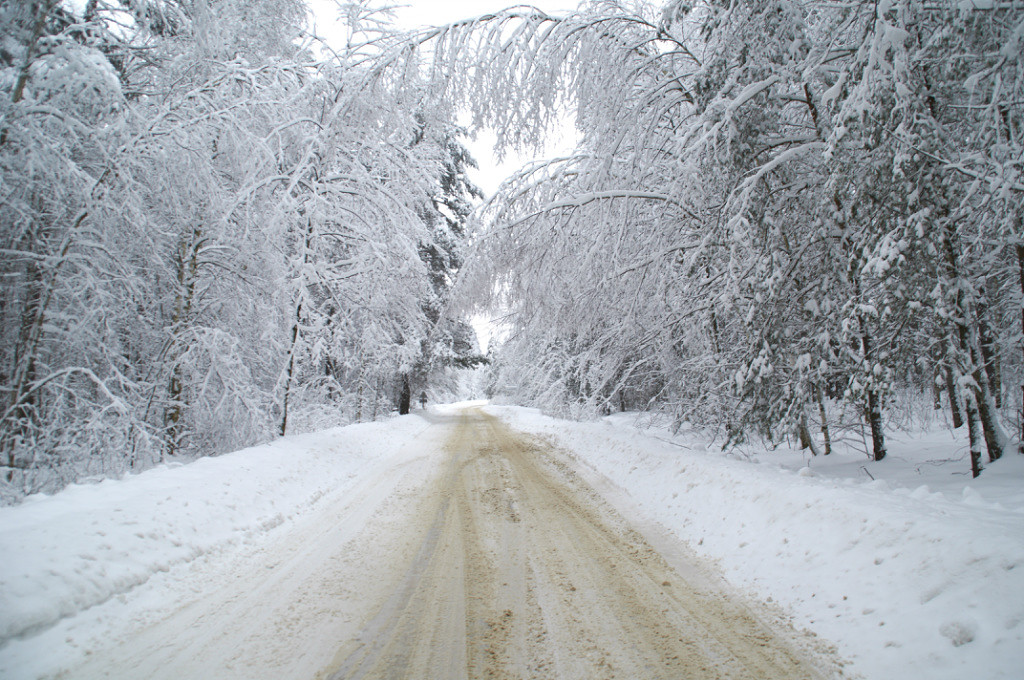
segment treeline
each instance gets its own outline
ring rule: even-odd
[[[675,0],[657,12],[624,2],[594,2],[561,20],[524,10],[473,28],[505,88],[527,103],[481,114],[491,124],[545,125],[561,97],[570,96],[581,141],[575,154],[523,170],[490,209],[494,227],[481,245],[480,276],[494,285],[491,300],[510,309],[510,337],[497,355],[491,390],[510,399],[572,413],[651,408],[667,410],[677,422],[720,428],[731,444],[757,433],[775,441],[796,434],[805,445],[829,452],[830,427],[853,412],[868,434],[870,456],[886,456],[885,433],[902,401],[925,399],[969,429],[972,470],[1004,454],[1021,425],[1024,377],[1024,233],[1024,7],[1020,3],[899,0],[846,2],[773,0]]]
[[[788,1],[674,0],[665,7],[601,0],[561,18],[523,7],[405,36],[380,23],[366,2],[348,5],[349,41],[332,52],[305,34],[306,11],[299,0],[89,0],[79,10],[56,0],[0,1],[0,229],[3,287],[0,296],[0,449],[4,498],[57,487],[85,475],[118,473],[168,458],[228,450],[283,432],[366,418],[409,404],[431,372],[478,362],[468,326],[445,320],[453,307],[501,305],[509,312],[510,337],[495,357],[491,389],[514,400],[572,413],[656,407],[681,422],[720,428],[732,444],[756,433],[774,440],[793,435],[827,453],[831,434],[852,413],[869,434],[871,456],[885,457],[885,432],[904,403],[927,398],[969,431],[974,474],[1019,439],[1024,399],[1024,7],[997,0]],[[489,206],[490,229],[476,243],[472,268],[462,263],[472,196],[455,115],[460,106],[497,133],[499,149],[538,146],[572,110],[580,144],[571,155],[522,169]]]
[[[464,175],[470,160],[451,110],[434,97],[415,71],[398,74],[373,70],[387,31],[368,9],[351,7],[349,45],[330,50],[306,34],[307,10],[298,0],[167,0],[67,3],[56,0],[6,0],[0,4],[0,278],[0,498],[9,501],[89,476],[143,469],[162,460],[228,451],[283,433],[378,417],[420,392],[429,374],[465,360],[475,352],[475,338],[467,324],[442,320],[450,288],[461,264],[470,200],[478,193]]]

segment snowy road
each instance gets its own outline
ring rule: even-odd
[[[299,519],[289,531],[227,557],[198,561],[168,587],[178,587],[177,607],[135,620],[106,645],[92,649],[83,665],[67,669],[66,677],[161,678],[337,678],[800,678],[821,676],[793,645],[793,633],[780,626],[771,629],[746,604],[724,593],[715,575],[696,564],[680,564],[678,553],[667,560],[609,506],[553,449],[517,433],[477,408],[447,414],[436,414],[410,450],[377,467],[356,492],[341,495]]]
[[[473,409],[458,416],[447,444],[448,458],[444,472],[425,495],[420,544],[402,572],[401,585],[375,616],[361,638],[344,646],[326,676],[330,678],[628,678],[786,678],[815,677],[783,640],[759,623],[742,605],[704,587],[708,584],[695,574],[698,584],[687,582],[637,532],[627,527],[573,472],[537,444],[514,433],[494,417]]]

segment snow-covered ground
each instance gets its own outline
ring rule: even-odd
[[[487,409],[519,429],[549,438],[620,492],[629,514],[658,523],[720,566],[728,580],[760,599],[774,601],[794,616],[794,622],[834,642],[854,673],[869,678],[1024,678],[1024,456],[1009,454],[972,481],[962,434],[942,430],[888,438],[889,458],[876,463],[843,446],[826,459],[784,449],[752,455],[723,454],[692,432],[674,436],[659,428],[637,429],[637,414],[619,414],[594,422],[576,423],[548,418],[531,409],[490,405]]]
[[[34,495],[17,507],[0,508],[0,551],[4,562],[0,574],[0,677],[10,679],[50,673],[89,652],[87,638],[103,637],[102,628],[119,625],[142,608],[166,608],[176,591],[173,587],[137,588],[147,582],[179,578],[201,559],[229,559],[275,535],[287,534],[300,520],[334,500],[352,494],[437,443],[417,441],[431,423],[416,415],[381,422],[348,426],[307,435],[292,436],[215,458],[205,458],[186,465],[164,466],[124,478],[72,486],[55,495]],[[125,605],[125,594],[136,596]]]
[[[846,451],[811,460],[797,450],[723,455],[691,432],[675,437],[658,428],[636,429],[636,415],[622,414],[586,424],[555,420],[528,409],[490,405],[488,409],[519,429],[541,435],[566,450],[594,485],[637,522],[656,523],[720,566],[728,580],[757,598],[774,602],[800,625],[835,643],[853,675],[868,678],[1019,678],[1024,667],[1024,457],[1013,454],[988,468],[978,481],[969,478],[962,439],[944,431],[889,439],[890,458],[868,464],[862,454]],[[56,495],[32,497],[19,506],[0,509],[0,678],[31,678],[75,665],[95,641],[123,635],[126,617],[146,621],[145,611],[169,607],[165,600],[192,588],[192,598],[212,585],[189,585],[188,575],[221,573],[194,565],[243,560],[273,541],[292,550],[326,508],[340,508],[333,516],[354,525],[364,521],[346,507],[388,504],[400,509],[400,489],[434,473],[443,427],[424,434],[432,424],[428,413],[288,438],[236,453],[95,484],[73,486]]]

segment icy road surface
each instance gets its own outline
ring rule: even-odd
[[[65,675],[74,678],[316,678],[323,680],[366,678],[451,679],[464,678],[695,679],[708,678],[794,679],[823,677],[797,634],[727,591],[718,577],[687,555],[683,546],[658,551],[605,502],[558,454],[540,441],[519,434],[477,408],[436,415],[414,451],[377,470],[370,482],[317,508],[286,533],[227,558],[199,561],[181,583],[178,608],[138,622]]]

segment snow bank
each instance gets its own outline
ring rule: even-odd
[[[625,492],[642,515],[657,522],[721,566],[730,582],[787,608],[800,624],[831,640],[852,663],[851,670],[868,678],[1020,678],[1024,659],[1024,457],[1013,454],[990,467],[974,482],[954,463],[963,445],[946,432],[890,443],[890,460],[868,464],[862,454],[839,454],[810,461],[797,452],[763,453],[747,461],[713,452],[694,434],[674,438],[665,431],[637,431],[634,417],[615,416],[586,424],[549,419],[530,409],[491,406],[487,409],[524,431],[544,435]]]
[[[161,572],[215,550],[255,538],[316,504],[325,495],[346,491],[360,480],[362,470],[411,441],[430,424],[415,415],[384,422],[355,425],[312,434],[288,437],[216,458],[205,458],[186,465],[163,466],[135,475],[90,485],[74,485],[52,496],[36,494],[17,507],[0,508],[0,552],[5,558],[0,574],[0,642],[44,627],[129,590]]]

